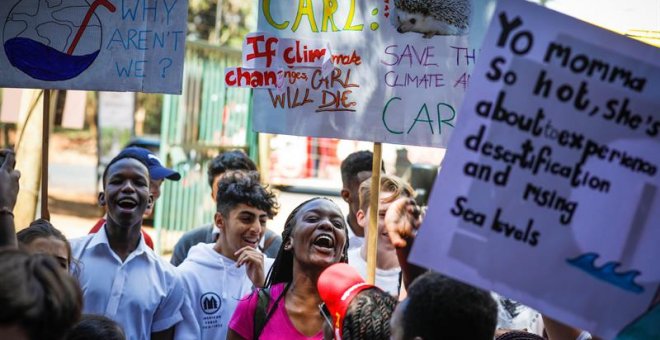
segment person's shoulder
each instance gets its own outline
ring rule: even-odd
[[[283,292],[286,286],[286,283],[282,282],[283,283],[279,283],[275,284],[268,288],[269,289],[268,293],[269,293],[271,297],[276,298]]]
[[[351,260],[355,261],[362,260],[362,258],[360,254],[361,248],[352,248],[354,249],[350,249],[347,251],[347,255],[349,260],[349,265]]]
[[[68,240],[71,247],[72,253],[75,253],[74,254],[78,251],[85,248],[89,243],[89,242],[94,236],[94,234],[89,234],[84,236],[70,239]]]
[[[180,242],[193,242],[197,243],[205,241],[208,234],[211,234],[214,227],[213,224],[207,224],[200,226],[186,232],[180,237]]]
[[[218,254],[213,250],[214,244],[212,243],[198,243],[190,248],[188,256],[184,260],[180,265],[176,267],[178,272],[183,273],[190,271],[194,271],[201,270],[198,268],[203,268],[208,267],[208,264],[215,264],[215,259],[217,259],[219,254]]]
[[[144,249],[145,255],[149,259],[150,267],[157,272],[158,276],[162,281],[166,281],[178,279],[180,275],[175,266],[174,266],[160,256],[156,254],[153,250],[147,247],[147,249]]]
[[[278,234],[272,230],[270,229],[266,229],[264,236],[269,238],[272,237],[276,237],[281,239],[281,238],[280,234]]]
[[[366,276],[366,260],[363,259],[360,253],[360,248],[357,248],[353,249],[349,249],[348,252],[348,264],[352,267],[356,269],[363,277]]]

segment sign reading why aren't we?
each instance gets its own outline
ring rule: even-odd
[[[527,2],[507,0],[499,2],[485,40],[442,168],[434,187],[427,215],[411,255],[411,261],[485,289],[491,290],[530,306],[551,317],[606,338],[660,338],[660,267],[657,263],[660,253],[660,102],[660,50]]]
[[[0,26],[3,48],[0,52],[0,87],[121,91],[134,91],[181,94],[187,13],[187,0],[5,0],[0,3]]]

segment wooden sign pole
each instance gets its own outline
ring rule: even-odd
[[[50,216],[48,208],[48,176],[49,144],[50,122],[50,100],[51,90],[45,89],[43,91],[44,96],[43,101],[43,114],[42,137],[42,150],[41,192],[41,219],[50,220]]]
[[[375,284],[376,265],[377,259],[378,215],[378,211],[380,191],[380,184],[382,157],[382,144],[379,142],[374,142],[371,184],[369,214],[369,222],[367,238],[367,283],[371,284]]]

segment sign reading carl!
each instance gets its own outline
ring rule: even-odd
[[[429,1],[407,0],[341,0],[333,1],[311,0],[282,1],[260,0],[258,32],[247,36],[243,48],[243,66],[226,69],[225,82],[230,86],[245,86],[260,89],[254,92],[254,126],[257,131],[280,134],[350,139],[436,147],[445,146],[454,127],[459,107],[470,81],[470,73],[478,57],[478,50],[473,42],[485,29],[484,5],[477,6],[470,0],[433,0]]]
[[[461,112],[461,120],[455,131],[431,198],[430,207],[411,256],[411,261],[527,304],[552,317],[610,339],[620,335],[623,339],[660,338],[660,246],[660,191],[660,50],[523,1],[499,1]]]

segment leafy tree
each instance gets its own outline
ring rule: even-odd
[[[204,40],[221,45],[227,45],[240,48],[243,36],[255,27],[256,20],[253,16],[254,1],[232,0],[190,0],[188,17],[190,38]],[[218,12],[218,1],[220,6]]]

